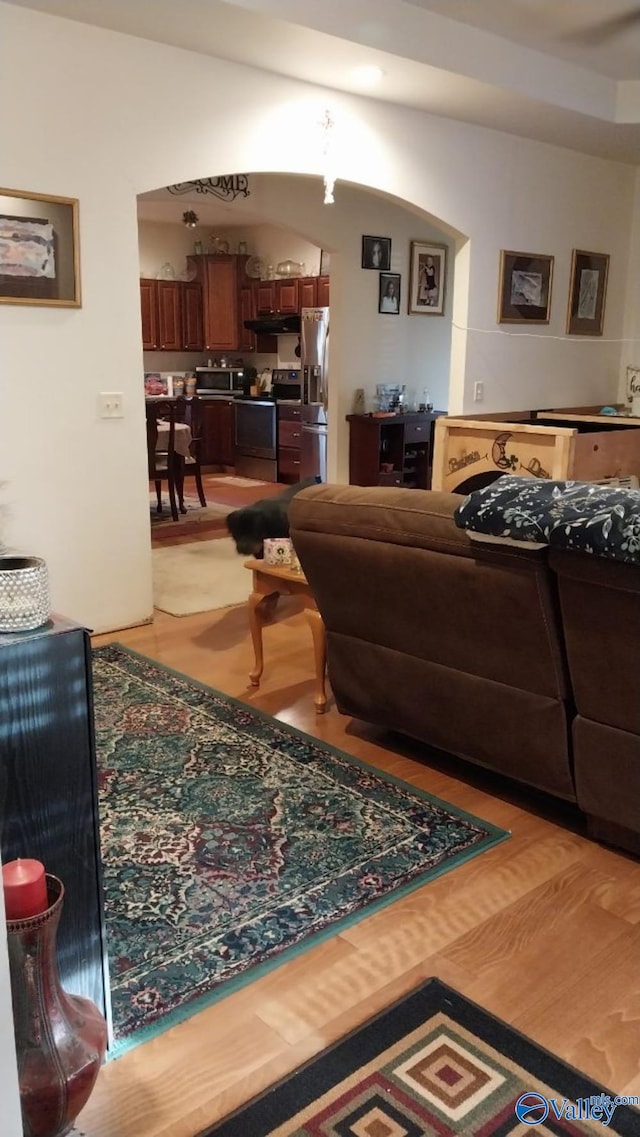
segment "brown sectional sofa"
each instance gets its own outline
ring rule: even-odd
[[[635,696],[640,665],[640,635],[631,635],[633,624],[640,633],[640,569],[603,562],[581,566],[595,558],[472,541],[451,519],[461,497],[441,492],[372,487],[320,485],[297,494],[289,509],[291,536],[326,626],[329,676],[339,711],[405,734],[569,801],[576,801],[588,816],[593,835],[640,852],[640,701]]]

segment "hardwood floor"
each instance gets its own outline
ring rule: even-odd
[[[181,619],[158,613],[155,624],[95,638],[96,644],[115,640],[247,702],[410,783],[512,831],[511,839],[284,965],[189,1020],[105,1066],[76,1128],[87,1137],[191,1137],[433,974],[619,1094],[640,1093],[640,863],[586,839],[576,812],[453,759],[420,761],[421,748],[340,716],[331,701],[326,715],[316,717],[313,706],[313,653],[306,623],[294,600],[286,599],[274,624],[265,629],[265,672],[260,690],[249,688],[247,676],[253,660],[244,608],[235,608]]]

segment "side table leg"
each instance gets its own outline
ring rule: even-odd
[[[263,610],[260,606],[265,597],[259,592],[252,592],[248,599],[248,611],[249,625],[254,649],[255,661],[254,666],[249,676],[251,684],[258,687],[263,670],[262,616]]]
[[[254,649],[255,659],[254,667],[249,676],[252,686],[259,686],[261,676],[263,672],[263,645],[262,630],[266,619],[272,619],[279,597],[278,591],[269,594],[253,591],[248,598],[248,611],[249,625]]]
[[[313,641],[316,678],[316,691],[314,697],[314,702],[317,714],[325,713],[327,700],[325,687],[326,653],[325,631],[323,622],[319,612],[315,609],[305,608],[305,615],[311,631]]]

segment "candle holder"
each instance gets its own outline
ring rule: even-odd
[[[76,1118],[89,1098],[105,1055],[107,1043],[107,1027],[104,1017],[90,1000],[66,993],[60,983],[56,954],[56,936],[64,899],[64,886],[57,877],[46,874],[49,906],[42,914],[22,919],[7,921],[8,945],[19,1084],[24,1137],[62,1137],[70,1132]]]

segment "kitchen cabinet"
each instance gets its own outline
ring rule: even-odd
[[[255,310],[257,315],[259,315],[276,311],[276,281],[264,281],[260,280],[255,282]]]
[[[200,284],[196,282],[185,282],[181,284],[182,298],[182,320],[183,350],[201,351],[204,345],[203,324],[202,289]]]
[[[208,351],[236,351],[240,349],[246,330],[242,327],[241,310],[241,291],[250,284],[245,272],[247,257],[233,254],[213,254],[187,257],[189,265],[195,268],[198,282],[202,287],[204,349]],[[242,302],[247,303],[247,298]]]
[[[182,310],[180,282],[174,281],[160,280],[156,282],[157,289],[159,350],[177,351],[181,350],[183,345],[182,326]]]
[[[318,278],[314,277],[302,278],[299,282],[299,300],[300,308],[316,307],[318,304],[318,293],[317,289],[318,283]]]
[[[301,420],[301,406],[278,405],[277,446],[278,480],[282,482],[295,481],[300,480]]]
[[[300,310],[298,279],[289,280],[287,279],[280,279],[276,281],[276,311],[284,315],[294,314],[298,314]]]
[[[217,466],[230,467],[234,465],[235,436],[235,411],[233,399],[203,399],[203,426],[201,460],[201,466]]]
[[[285,315],[299,314],[303,307],[329,306],[329,277],[308,277],[254,282],[254,300],[255,314],[260,315],[275,312]]]
[[[140,294],[143,350],[157,350],[159,342],[158,329],[157,286],[157,280],[140,279]]]
[[[149,279],[140,279],[140,296],[143,350],[154,350],[175,351],[188,350],[201,351],[203,347],[202,324],[202,290],[198,283]]]
[[[330,303],[329,294],[330,278],[327,276],[319,276],[317,279],[317,305],[320,307],[329,307]]]
[[[243,351],[256,351],[256,334],[244,327],[244,321],[253,319],[255,314],[255,298],[254,289],[250,283],[240,286],[239,297],[240,325],[240,336],[239,349]]]
[[[386,485],[428,489],[431,484],[434,422],[443,412],[401,414],[380,418],[367,415],[348,415],[350,434],[349,459],[349,484],[362,485]]]
[[[57,960],[62,984],[67,991],[91,999],[110,1022],[110,998],[106,946],[100,841],[91,664],[91,646],[88,631],[61,616],[52,616],[45,626],[30,632],[0,634],[0,704],[3,708],[5,727],[0,755],[0,850],[3,863],[18,858],[35,858],[63,882],[65,894],[57,939]]]

